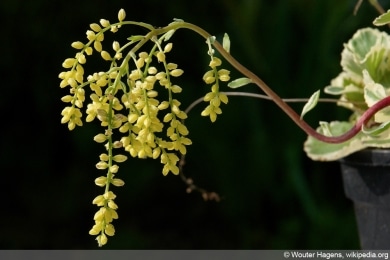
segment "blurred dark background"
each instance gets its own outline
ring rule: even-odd
[[[75,40],[85,41],[85,32],[91,23],[103,18],[115,22],[119,8],[126,9],[128,20],[142,21],[161,27],[178,18],[197,24],[216,36],[228,32],[232,42],[231,52],[240,61],[255,72],[282,97],[309,97],[313,92],[326,86],[340,71],[339,63],[342,46],[358,28],[370,26],[377,13],[365,0],[357,15],[353,16],[354,0],[276,0],[121,1],[95,1],[1,0],[0,5],[0,19],[2,27],[0,64],[2,79],[0,101],[2,114],[1,175],[2,192],[0,249],[97,249],[95,237],[88,235],[97,207],[91,204],[92,199],[104,191],[92,182],[102,173],[94,168],[103,149],[91,139],[99,132],[99,127],[93,123],[69,132],[66,125],[60,125],[60,113],[64,105],[60,100],[68,91],[59,88],[58,74],[63,70],[61,66],[64,59],[73,56],[75,52],[69,45]],[[359,247],[352,203],[344,197],[338,162],[314,162],[308,159],[302,150],[305,134],[271,102],[231,96],[228,106],[222,106],[223,113],[214,124],[199,115],[205,104],[195,108],[189,116],[188,125],[193,144],[188,150],[186,174],[202,187],[219,193],[224,199],[220,202],[204,202],[198,193],[186,194],[186,187],[177,175],[162,176],[160,161],[131,159],[121,165],[119,176],[127,182],[124,187],[116,189],[119,219],[115,221],[116,235],[110,239],[105,249],[347,249]],[[173,39],[174,49],[169,58],[186,71],[180,84],[183,88],[183,108],[208,91],[200,79],[207,68],[207,50],[203,39],[187,30],[176,33]],[[348,115],[344,109],[327,104],[321,104],[306,117],[311,125],[316,126],[320,120],[344,119]],[[119,31],[127,37],[132,34],[131,27],[125,27]],[[248,86],[245,90],[261,93],[256,87]],[[300,112],[302,103],[294,106]]]

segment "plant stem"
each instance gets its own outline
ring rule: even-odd
[[[304,121],[302,120],[300,116],[261,79],[258,76],[238,62],[234,57],[227,52],[219,42],[216,39],[212,44],[223,57],[237,70],[245,76],[252,80],[252,83],[256,84],[259,88],[279,106],[296,124],[299,127],[307,134],[321,141],[328,143],[342,143],[352,138],[361,131],[362,126],[378,111],[390,105],[390,96],[381,100],[367,110],[365,112],[351,129],[345,133],[339,136],[327,136],[319,133]],[[179,21],[172,23],[166,27],[160,29],[156,29],[156,34],[162,34],[160,30],[164,31],[175,30],[182,28],[190,29],[200,35],[207,40],[213,36],[203,29],[193,24]]]

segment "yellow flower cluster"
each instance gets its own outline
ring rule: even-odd
[[[212,68],[204,74],[203,79],[206,84],[212,84],[211,91],[205,95],[204,100],[210,104],[202,111],[201,116],[209,116],[211,121],[214,122],[216,121],[217,115],[222,113],[220,106],[221,102],[228,104],[228,98],[226,94],[219,92],[219,81],[226,82],[230,80],[230,71],[223,69],[217,69],[218,66],[221,66],[222,62],[220,59],[211,55],[211,60],[209,66]]]
[[[157,51],[152,54],[141,52],[135,60],[136,69],[131,71],[128,78],[128,84],[130,91],[123,94],[121,100],[129,112],[126,123],[118,130],[127,135],[121,138],[124,149],[133,157],[144,158],[150,157],[155,159],[161,156],[161,163],[164,164],[163,173],[165,176],[170,171],[175,174],[179,174],[179,170],[176,164],[178,156],[168,151],[173,150],[185,154],[186,150],[185,145],[191,144],[191,140],[184,136],[189,135],[186,126],[179,121],[188,117],[180,108],[180,102],[171,96],[182,91],[180,86],[172,84],[171,77],[178,77],[182,75],[183,71],[177,68],[177,64],[165,62],[165,54],[171,50],[172,44],[168,42],[163,51]],[[156,83],[168,91],[169,100],[160,102],[157,98],[158,93],[155,87]],[[154,66],[150,66],[154,56],[164,64],[164,71],[160,71]],[[163,131],[164,126],[169,124],[166,130],[166,135],[169,139],[169,141],[155,135]],[[158,112],[166,109],[170,110],[163,118],[163,123],[158,116]]]
[[[186,136],[190,133],[182,121],[188,117],[180,107],[181,103],[173,96],[183,91],[181,87],[173,83],[172,79],[181,76],[184,72],[174,63],[166,62],[166,55],[172,50],[172,43],[165,43],[167,38],[163,35],[158,39],[150,39],[155,43],[149,52],[139,51],[139,46],[133,44],[144,39],[143,37],[135,38],[122,46],[114,40],[111,52],[103,49],[104,33],[108,31],[115,32],[124,24],[125,12],[121,9],[118,14],[119,23],[112,24],[107,20],[101,19],[100,24],[92,23],[86,34],[88,42],[84,43],[78,41],[72,43],[72,47],[77,50],[75,57],[66,59],[62,65],[67,70],[59,74],[61,88],[69,87],[70,93],[60,99],[68,105],[62,110],[62,123],[67,123],[70,130],[83,125],[82,110],[86,112],[85,122],[91,122],[97,119],[105,131],[93,137],[95,141],[104,145],[107,152],[100,155],[96,168],[106,171],[106,176],[97,177],[95,184],[101,187],[106,187],[104,193],[96,197],[93,201],[99,208],[94,217],[95,223],[89,233],[97,236],[99,247],[107,243],[107,236],[114,236],[115,230],[112,221],[118,218],[117,210],[118,206],[114,202],[116,195],[109,189],[111,184],[115,186],[123,186],[124,182],[115,176],[119,168],[117,164],[126,160],[127,156],[121,154],[113,155],[114,148],[122,148],[133,157],[159,159],[163,165],[162,174],[167,175],[170,171],[174,174],[179,174],[179,168],[177,164],[179,160],[177,153],[186,154],[186,146],[193,142]],[[87,56],[92,55],[94,51],[100,54],[103,60],[111,64],[107,71],[94,72],[85,78],[83,65],[87,62]],[[90,92],[88,103],[84,108],[86,90]],[[159,99],[159,92],[166,92],[166,100]],[[124,49],[130,49],[125,56]]]

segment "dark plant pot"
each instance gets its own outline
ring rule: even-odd
[[[347,197],[353,201],[354,205],[356,218],[359,232],[360,242],[362,249],[390,249],[390,150],[386,149],[366,149],[355,153],[341,160],[341,167],[345,193]]]

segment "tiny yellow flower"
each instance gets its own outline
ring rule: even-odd
[[[107,237],[104,233],[98,236],[97,236],[96,240],[98,241],[99,248],[100,247],[106,244],[107,242]]]
[[[112,200],[116,198],[116,195],[111,191],[106,192],[104,195],[103,195],[105,199],[110,200]]]
[[[114,174],[118,172],[119,166],[117,165],[112,165],[109,169],[111,173],[115,173]]]
[[[230,76],[229,75],[230,73],[231,72],[225,69],[222,69],[218,71],[218,76],[221,81],[225,82],[230,80]]]
[[[112,200],[111,199],[108,203],[108,205],[111,209],[115,209],[114,210],[118,208],[117,204]]]
[[[112,224],[108,224],[105,228],[104,232],[108,235],[111,236],[113,236],[115,234],[115,230],[113,225]]]
[[[92,202],[92,204],[96,204],[98,206],[103,206],[105,201],[105,197],[104,199],[103,195],[98,195]]]
[[[95,224],[89,232],[90,235],[96,235],[100,233],[101,229],[101,224],[99,225],[100,224]]]
[[[106,185],[107,181],[107,177],[103,176],[99,177],[95,179],[95,184],[100,187],[104,187]]]
[[[221,59],[220,59],[216,57],[212,57],[212,59],[209,64],[210,67],[213,68],[214,68],[221,65],[222,63]]]
[[[107,169],[108,165],[107,162],[101,161],[97,163],[96,166],[97,169],[102,170]]]

